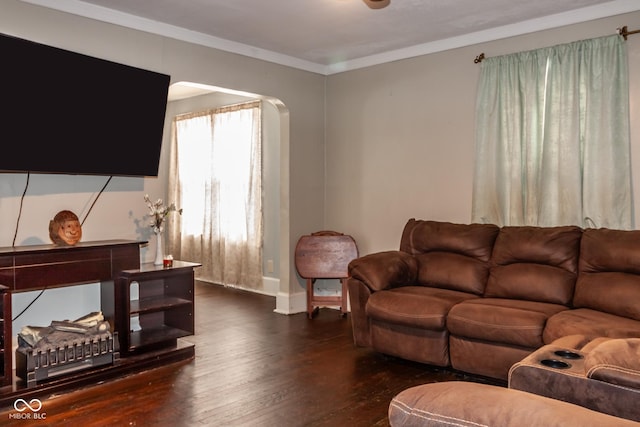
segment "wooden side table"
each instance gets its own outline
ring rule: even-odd
[[[178,338],[194,334],[194,269],[201,264],[181,261],[173,261],[173,266],[169,267],[157,266],[153,264],[142,264],[139,269],[125,270],[119,273],[115,280],[117,304],[115,318],[115,328],[119,333],[120,352],[124,355],[142,352],[164,346],[175,346]],[[138,298],[131,301],[131,286],[135,281],[138,285]],[[137,317],[140,329],[132,330],[132,317]]]
[[[297,243],[295,253],[295,262],[296,268],[301,277],[306,279],[307,295],[307,310],[308,316],[311,320],[317,313],[320,306],[339,306],[343,317],[347,314],[347,291],[346,280],[348,276],[348,265],[350,261],[358,257],[358,250],[355,240],[349,235],[333,231],[320,231],[311,234],[302,236]],[[342,287],[340,296],[318,296],[314,294],[314,284],[317,279],[339,279]]]

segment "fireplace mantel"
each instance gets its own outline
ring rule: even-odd
[[[140,242],[128,240],[109,240],[81,243],[75,246],[40,245],[0,248],[0,284],[6,286],[13,292],[31,291],[41,289],[112,280],[121,270],[136,269],[140,267]]]
[[[0,366],[4,367],[0,375],[0,405],[12,403],[15,399],[39,396],[45,393],[54,393],[80,386],[181,360],[194,358],[194,346],[176,339],[160,348],[153,348],[147,352],[125,355],[112,365],[77,372],[29,387],[12,371],[12,331],[11,294],[22,292],[101,282],[101,307],[114,330],[114,334],[126,334],[130,331],[118,331],[120,323],[114,320],[116,313],[128,312],[130,302],[115,280],[125,271],[129,274],[146,271],[146,267],[141,270],[140,257],[140,245],[147,242],[127,240],[107,240],[81,243],[74,246],[41,245],[0,248],[0,310],[2,326],[0,340],[3,344],[0,350]],[[166,275],[171,276],[176,273],[168,270]],[[166,274],[160,271],[159,275]]]

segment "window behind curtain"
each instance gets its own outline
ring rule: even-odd
[[[189,259],[204,264],[199,271],[199,278],[223,284],[254,288],[261,285],[262,275],[262,256],[261,131],[261,113],[259,101],[208,111],[178,116],[174,121],[174,139],[171,159],[170,189],[184,210],[182,215],[172,226],[172,250],[183,259]]]
[[[619,35],[615,35],[509,55],[485,59],[482,64],[477,103],[476,168],[474,183],[472,221],[505,225],[530,225],[547,226],[564,225],[595,226],[626,229],[633,227],[629,126],[628,73],[625,41]]]

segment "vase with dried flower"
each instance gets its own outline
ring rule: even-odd
[[[156,254],[154,262],[154,265],[163,265],[164,254],[163,250],[162,233],[164,229],[164,221],[171,212],[177,212],[178,214],[182,214],[182,208],[178,209],[174,202],[167,206],[165,206],[162,199],[152,202],[149,196],[145,194],[144,199],[149,211],[148,215],[151,219],[149,224],[152,228],[153,231],[156,236]]]

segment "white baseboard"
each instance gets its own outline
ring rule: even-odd
[[[233,288],[264,295],[276,297],[278,293],[279,289],[279,279],[267,277],[263,277],[263,285],[262,289],[256,289],[250,288],[240,285],[233,285],[229,284],[227,287]],[[212,282],[208,282],[210,283],[222,286],[222,285]],[[198,279],[203,280],[204,279]]]
[[[277,296],[277,295],[279,291],[279,286],[280,282],[278,278],[267,277],[263,277],[263,288],[264,294],[272,296]]]
[[[276,299],[276,307],[273,312],[280,314],[288,315],[306,312],[306,292],[303,288],[298,292],[294,294],[289,294],[279,291],[279,286],[280,282],[278,278],[263,277],[263,289],[252,289],[234,285],[230,287],[247,291],[275,297]]]
[[[294,294],[287,294],[280,291],[276,296],[276,308],[274,312],[287,315],[299,313],[306,312],[306,291],[302,291]]]

